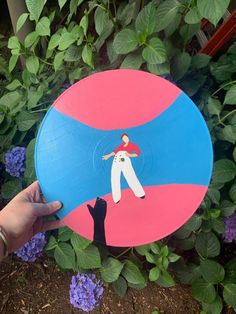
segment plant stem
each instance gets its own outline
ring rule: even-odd
[[[128,248],[118,255],[117,256],[113,256],[113,257],[118,259],[119,258],[129,251],[130,249],[131,251],[132,247],[130,247]]]
[[[230,85],[232,85],[236,83],[236,80],[229,82],[224,84],[211,95],[212,96],[213,96],[219,92],[221,90]]]
[[[236,109],[234,109],[234,110],[225,115],[222,119],[220,119],[221,124],[226,118],[227,118],[234,113],[236,113]]]

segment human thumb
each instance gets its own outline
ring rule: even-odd
[[[62,206],[62,203],[59,201],[53,201],[55,202],[43,203],[34,203],[32,204],[34,208],[34,213],[35,211],[36,216],[40,217],[41,216],[48,216],[53,214],[59,210]]]

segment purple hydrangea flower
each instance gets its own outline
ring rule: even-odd
[[[235,239],[236,241],[236,213],[235,213],[230,216],[225,218],[224,220],[225,224],[225,231],[223,236],[224,240],[224,241],[229,243],[234,241]]]
[[[25,168],[24,161],[25,163],[26,148],[17,146],[10,149],[6,152],[4,158],[5,168],[6,170],[11,176],[18,177],[22,176],[24,174]]]
[[[22,247],[15,252],[16,255],[24,261],[31,262],[33,262],[40,256],[43,249],[46,243],[46,240],[45,233],[38,233],[28,242]]]
[[[104,291],[104,289],[101,281],[97,279],[96,278],[95,274],[82,274],[78,273],[77,276],[72,276],[70,288],[70,303],[75,307],[81,309],[86,312],[92,311],[99,303]]]

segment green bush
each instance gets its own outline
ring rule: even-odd
[[[229,249],[230,245],[223,244],[222,237],[225,227],[224,218],[234,214],[236,206],[236,188],[235,184],[236,166],[236,108],[236,82],[235,78],[236,60],[236,44],[232,45],[224,55],[214,60],[203,54],[195,54],[198,47],[193,39],[200,28],[201,18],[206,18],[216,26],[228,7],[230,0],[201,0],[189,1],[185,0],[121,1],[108,1],[59,0],[52,2],[26,0],[28,11],[20,16],[17,23],[18,31],[28,18],[34,25],[34,31],[28,34],[23,43],[15,36],[10,37],[6,46],[6,39],[1,35],[0,72],[2,76],[0,97],[0,157],[3,162],[4,154],[10,147],[18,145],[27,147],[26,160],[26,169],[24,177],[14,179],[4,171],[2,181],[1,192],[2,198],[9,199],[35,179],[33,155],[36,134],[41,121],[50,105],[67,86],[94,72],[115,68],[125,68],[140,69],[170,78],[194,100],[204,116],[210,130],[214,147],[215,161],[212,181],[205,199],[194,216],[182,228],[163,240],[139,247],[118,251],[97,245],[77,235],[66,227],[50,235],[46,250],[62,269],[70,269],[84,271],[91,269],[98,271],[105,282],[110,283],[120,296],[124,296],[128,287],[142,289],[149,280],[167,288],[175,284],[173,276],[186,284],[192,285],[192,296],[202,303],[204,313],[222,313],[223,302],[236,308],[236,261]],[[22,70],[18,67],[20,56],[25,64]]]

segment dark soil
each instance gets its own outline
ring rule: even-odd
[[[54,314],[85,313],[72,307],[69,302],[69,288],[72,272],[60,272],[52,259],[47,258],[43,258],[38,262],[30,264],[21,262],[15,257],[10,257],[1,263],[0,268],[0,314],[10,314],[47,313]],[[179,284],[171,288],[161,288],[154,284],[149,284],[145,289],[139,290],[129,289],[127,295],[123,298],[118,297],[111,288],[106,288],[100,307],[99,307],[91,313],[96,314],[98,313],[103,314],[151,314],[153,310],[157,310],[161,313],[172,314],[176,313],[181,314],[183,313],[190,314],[200,313],[200,305],[196,301],[192,299],[190,288]]]

